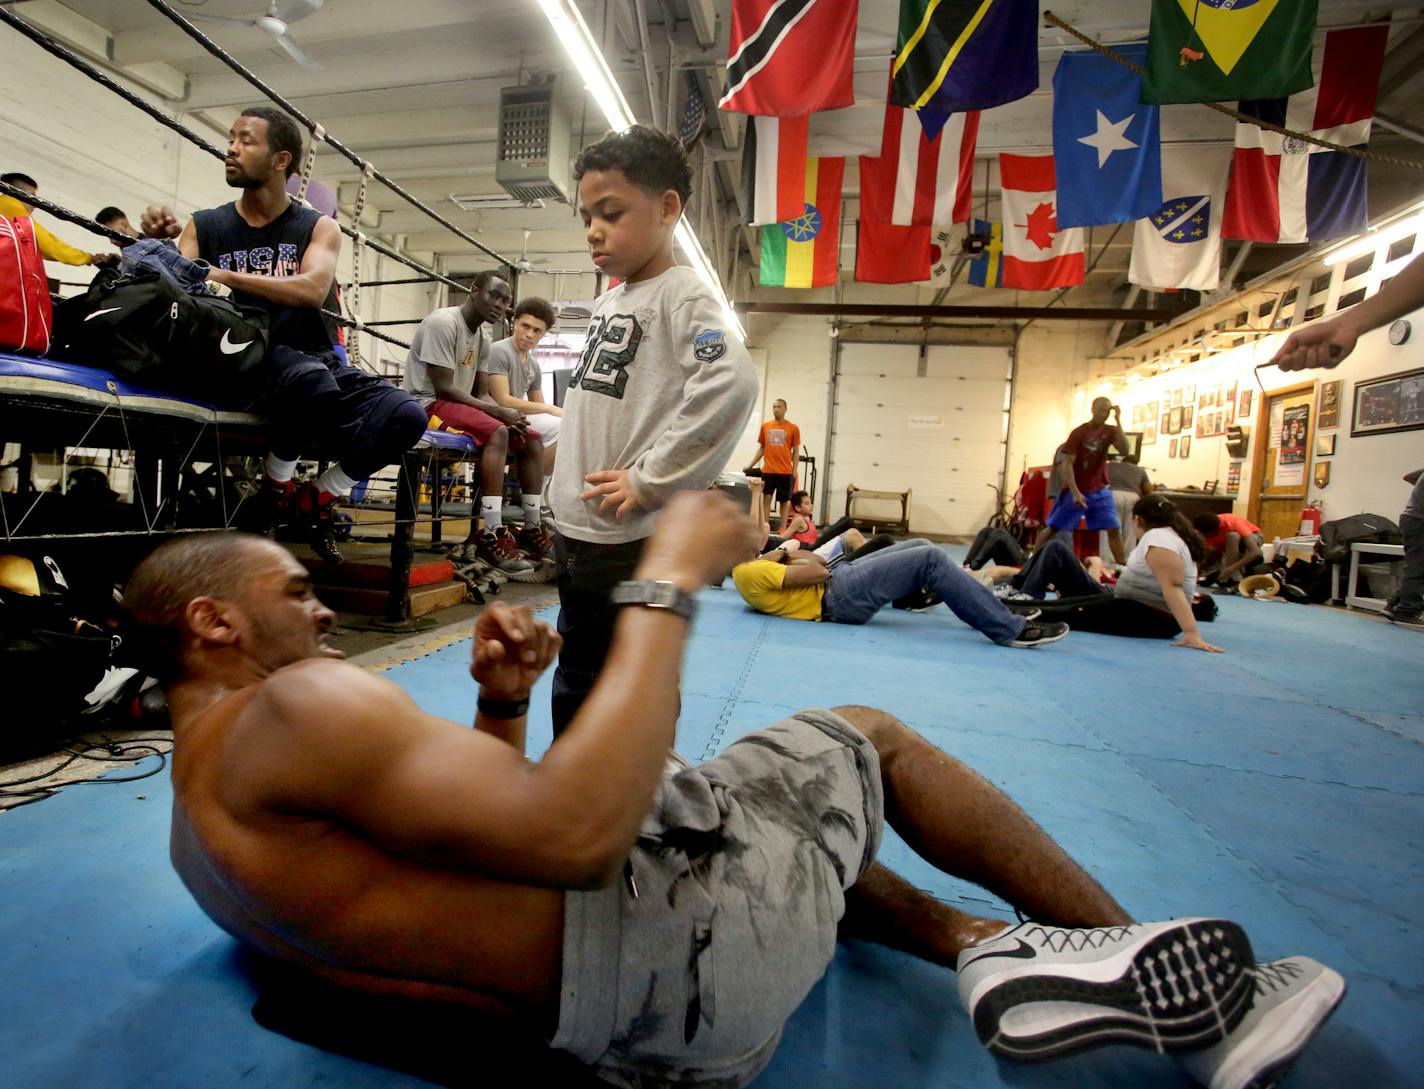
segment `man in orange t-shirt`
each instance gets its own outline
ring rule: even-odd
[[[786,401],[779,399],[773,402],[773,419],[762,424],[759,434],[757,451],[747,470],[753,469],[764,458],[764,471],[763,518],[768,521],[773,499],[780,502],[780,526],[785,526],[789,518],[792,492],[795,486],[796,462],[801,444],[800,432],[797,425],[786,420]]]
[[[1202,536],[1207,553],[1206,561],[1201,565],[1202,576],[1199,581],[1215,581],[1223,585],[1233,586],[1263,560],[1264,537],[1259,527],[1245,518],[1230,513],[1216,514],[1204,513],[1193,519],[1193,525]]]

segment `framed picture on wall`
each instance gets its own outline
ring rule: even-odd
[[[1179,433],[1182,429],[1183,408],[1179,406],[1174,406],[1169,413],[1169,422],[1168,429],[1170,433],[1175,434]]]
[[[1252,408],[1254,389],[1247,388],[1240,391],[1238,405],[1238,417],[1244,420],[1250,416]]]
[[[1169,459],[1174,459],[1177,457],[1177,453],[1179,440],[1175,437],[1170,440],[1169,444],[1168,455]]]
[[[1224,423],[1228,425],[1234,423],[1236,414],[1237,394],[1238,386],[1234,381],[1228,388],[1226,403],[1226,415]]]
[[[1353,397],[1352,436],[1391,433],[1424,428],[1424,368],[1356,382]]]
[[[1336,436],[1334,433],[1328,434],[1323,434],[1317,433],[1316,439],[1315,450],[1316,457],[1326,457],[1333,456],[1335,452]]]
[[[1191,449],[1191,435],[1183,435],[1180,440],[1178,449],[1180,457],[1184,459],[1188,457]]]
[[[1322,428],[1333,428],[1338,426],[1340,405],[1343,386],[1343,380],[1335,380],[1320,384],[1317,411],[1317,427]]]
[[[1155,425],[1158,419],[1159,413],[1159,401],[1152,401],[1147,404],[1144,422]]]
[[[1196,387],[1194,384],[1183,387],[1183,404],[1195,404],[1197,397]]]
[[[1170,433],[1170,409],[1161,413],[1158,424],[1159,434],[1166,435]]]
[[[1191,429],[1193,425],[1194,415],[1194,407],[1189,405],[1183,407],[1182,425],[1183,429]]]
[[[1142,432],[1141,446],[1156,444],[1158,431],[1156,422],[1144,424]]]
[[[1183,401],[1183,389],[1179,387],[1173,390],[1171,394],[1170,401],[1170,406],[1180,406]]]

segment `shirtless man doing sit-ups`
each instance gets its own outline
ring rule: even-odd
[[[188,537],[163,545],[135,571],[124,596],[139,639],[164,671],[175,735],[172,861],[199,905],[230,934],[281,961],[351,990],[492,1010],[530,1026],[616,1084],[741,1086],[769,1061],[785,1022],[825,971],[839,934],[877,941],[959,970],[959,990],[980,1037],[995,1054],[1038,1060],[1113,1041],[1178,1052],[1213,1089],[1243,1086],[1293,1060],[1342,996],[1341,977],[1304,957],[1257,966],[1242,930],[1225,920],[1195,919],[1140,925],[1001,792],[886,713],[862,707],[805,711],[741,740],[698,768],[672,757],[680,670],[695,593],[751,550],[753,529],[731,502],[713,493],[682,493],[665,508],[635,573],[612,597],[622,605],[606,667],[572,723],[537,764],[523,756],[529,688],[557,655],[559,636],[525,610],[491,604],[476,621],[471,675],[480,688],[473,729],[426,714],[395,683],[341,661],[325,640],[332,621],[300,564],[267,539],[237,535]],[[1017,926],[965,914],[916,890],[874,861],[885,820],[934,865],[987,887],[1038,921]]]

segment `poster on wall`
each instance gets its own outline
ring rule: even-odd
[[[1284,407],[1283,402],[1278,401],[1271,406],[1270,415],[1270,421],[1269,448],[1280,448],[1281,442]]]
[[[1250,416],[1252,408],[1254,390],[1248,388],[1240,391],[1237,416],[1243,420]]]
[[[1226,413],[1224,421],[1224,426],[1230,425],[1235,422],[1236,414],[1237,393],[1238,389],[1237,383],[1233,382],[1228,388],[1226,403]]]
[[[1226,486],[1229,493],[1238,492],[1241,478],[1242,462],[1238,461],[1232,461],[1228,466]]]
[[[1305,465],[1308,458],[1308,437],[1310,409],[1309,404],[1292,406],[1283,410],[1281,441],[1277,457],[1277,467],[1274,482],[1277,486],[1303,485],[1305,481]]]
[[[1319,398],[1317,410],[1317,429],[1337,428],[1339,421],[1340,402],[1343,386],[1342,379],[1320,384]]]

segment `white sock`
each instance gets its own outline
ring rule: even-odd
[[[497,494],[492,496],[483,496],[481,500],[481,515],[486,531],[492,532],[502,525],[502,508],[503,504],[502,495]]]
[[[269,453],[266,459],[265,470],[269,479],[277,483],[286,483],[292,480],[297,463],[297,459],[289,460],[280,459],[274,454]]]
[[[541,495],[535,494],[521,493],[521,506],[525,524],[535,528],[541,524]]]
[[[319,492],[323,492],[335,496],[345,496],[349,494],[357,482],[346,474],[339,465],[334,465],[328,469],[317,478],[316,485]]]

